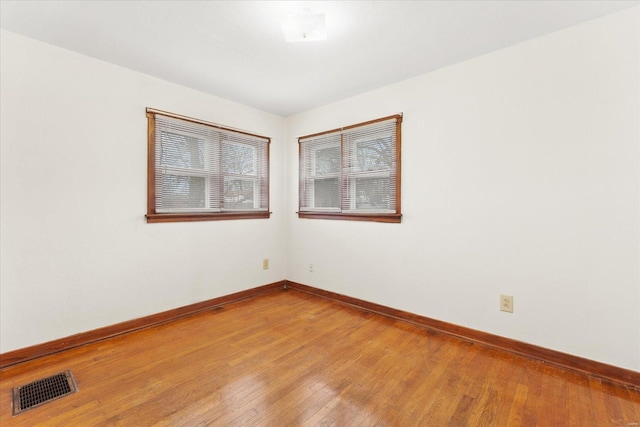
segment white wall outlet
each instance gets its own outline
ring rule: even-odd
[[[263,259],[263,263],[262,266],[264,270],[269,269],[269,259]]]
[[[513,296],[505,295],[500,295],[500,310],[506,312],[513,313]]]
[[[314,268],[313,264],[309,264],[309,272],[313,273],[314,272]]]

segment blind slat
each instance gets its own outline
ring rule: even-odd
[[[299,138],[300,156],[300,192],[299,207],[301,212],[324,212],[328,211],[358,213],[396,213],[397,209],[398,155],[397,127],[401,124],[398,116],[392,118],[369,122],[361,126],[351,126],[342,130],[328,132]]]
[[[268,138],[211,126],[201,123],[155,114],[155,213],[192,212],[258,211],[268,211],[269,193]]]

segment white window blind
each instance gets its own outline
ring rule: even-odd
[[[269,211],[269,181],[268,158],[269,138],[259,136],[154,112],[149,119],[153,119],[153,182],[155,193],[153,199],[153,214],[213,213],[259,211]]]
[[[399,214],[399,171],[400,125],[402,116],[398,115],[360,125],[351,126],[343,129],[299,138],[300,158],[299,170],[300,188],[299,209],[300,213],[377,214]]]

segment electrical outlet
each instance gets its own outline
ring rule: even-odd
[[[314,268],[313,264],[309,264],[309,272],[313,273],[314,272]]]
[[[506,312],[513,313],[513,296],[505,295],[500,295],[500,310],[504,312]]]
[[[264,270],[269,269],[269,259],[263,259],[263,268]]]

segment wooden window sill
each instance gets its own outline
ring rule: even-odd
[[[248,219],[261,219],[270,218],[271,212],[265,211],[261,211],[257,212],[227,212],[205,213],[188,213],[190,214],[178,213],[157,214],[151,213],[146,215],[147,222],[150,223],[173,222],[183,222],[204,221],[225,220]]]
[[[373,214],[355,213],[338,213],[316,212],[298,212],[298,218],[321,219],[339,220],[360,221],[382,222],[387,223],[401,223],[402,214],[379,214],[371,213]]]

